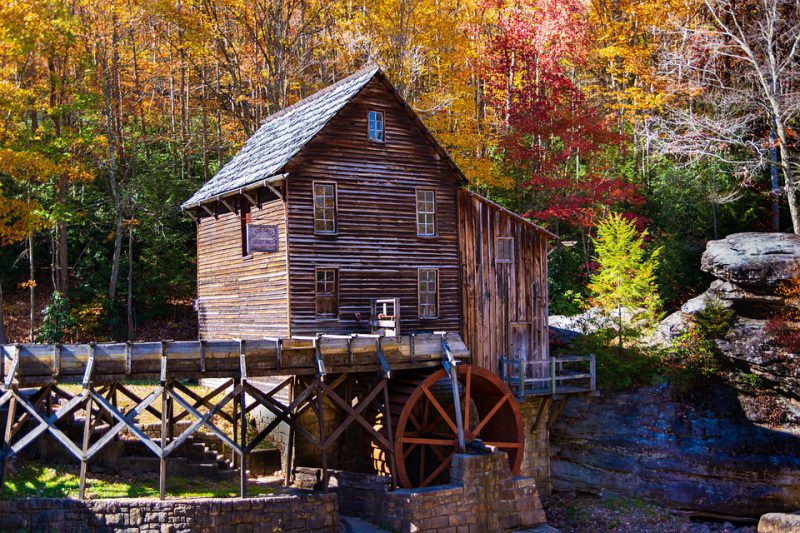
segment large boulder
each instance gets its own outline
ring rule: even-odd
[[[753,232],[733,234],[722,239],[709,242],[701,260],[701,268],[716,277],[752,291],[773,293],[780,283],[798,274],[798,261],[800,261],[800,235],[780,233],[758,233]]]

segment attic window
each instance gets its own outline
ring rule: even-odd
[[[314,229],[317,234],[336,234],[336,185],[332,183],[321,183],[315,182],[313,186],[314,192],[314,196],[313,200],[314,206]]]
[[[369,140],[376,142],[384,142],[384,116],[383,112],[370,110],[368,113],[369,131]]]
[[[500,237],[497,239],[496,254],[496,263],[513,263],[513,238],[509,237]]]

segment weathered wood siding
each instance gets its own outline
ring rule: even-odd
[[[548,314],[547,265],[548,235],[467,190],[460,190],[458,194],[459,208],[459,226],[461,245],[463,319],[462,336],[471,353],[473,363],[495,372],[499,372],[499,359],[504,356],[519,356],[529,360],[539,360],[548,358],[547,318]],[[510,236],[513,240],[513,263],[497,263],[497,239]]]
[[[456,198],[459,176],[433,148],[412,119],[379,79],[373,79],[287,167],[290,285],[292,334],[368,331],[369,298],[399,297],[401,302],[401,331],[449,330],[456,331],[460,329],[460,304]],[[314,235],[312,186],[315,180],[334,181],[338,186],[337,235]],[[315,319],[315,268],[339,268],[339,319]],[[439,268],[439,318],[434,320],[418,319],[417,272],[418,267]],[[434,189],[436,193],[436,237],[417,237],[415,191],[417,187]],[[385,112],[385,143],[368,142],[367,116],[370,109]]]
[[[287,281],[285,208],[283,201],[276,200],[263,204],[260,209],[256,206],[251,207],[251,223],[277,225],[279,229],[279,251],[269,253],[256,251],[249,257],[242,257],[240,216],[235,213],[226,212],[217,218],[205,217],[199,221],[197,233],[197,253],[198,271],[197,299],[200,337],[204,339],[253,338],[288,335],[288,285]]]

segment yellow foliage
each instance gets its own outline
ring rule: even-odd
[[[635,121],[640,119],[644,114],[660,110],[668,101],[685,96],[674,87],[674,81],[660,74],[656,68],[658,55],[674,45],[673,38],[680,30],[697,24],[697,12],[703,0],[593,0],[590,5],[589,23],[593,46],[589,61],[589,69],[594,75],[594,80],[589,92],[596,95],[609,108],[619,112],[625,119]]]

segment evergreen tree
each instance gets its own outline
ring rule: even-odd
[[[626,219],[621,214],[611,214],[598,225],[597,239],[593,239],[596,252],[596,258],[599,268],[592,277],[589,287],[593,294],[595,303],[604,309],[617,312],[619,322],[619,347],[623,348],[624,332],[622,309],[643,309],[645,318],[654,320],[661,304],[655,279],[655,271],[658,265],[661,247],[648,254],[645,244],[647,230],[640,233],[633,222]]]

